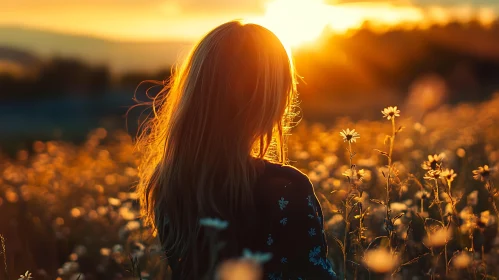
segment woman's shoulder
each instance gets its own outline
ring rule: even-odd
[[[306,183],[310,183],[309,177],[297,168],[291,165],[269,162],[271,161],[264,161],[264,166],[265,166],[262,178],[271,179],[286,179],[290,181],[297,182]]]
[[[310,195],[315,195],[312,184],[307,175],[295,167],[288,165],[265,161],[265,167],[260,177],[257,181],[257,186],[258,194],[264,195],[265,200],[284,197],[288,196],[293,197],[306,197]]]

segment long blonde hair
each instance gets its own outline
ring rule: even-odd
[[[257,175],[255,159],[264,159],[283,163],[287,160],[285,147],[287,131],[294,116],[296,93],[296,82],[294,68],[286,49],[273,33],[261,26],[254,24],[245,24],[239,21],[232,21],[221,25],[210,32],[195,46],[180,68],[174,72],[169,84],[162,89],[152,102],[153,117],[146,121],[137,142],[137,147],[142,157],[139,167],[139,183],[137,189],[140,199],[141,209],[145,222],[155,229],[161,229],[166,216],[169,230],[164,245],[166,253],[184,257],[194,247],[199,230],[199,219],[207,215],[215,215],[228,220],[248,207],[252,207],[252,185]]]

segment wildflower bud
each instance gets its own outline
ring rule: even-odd
[[[232,261],[227,261],[222,264],[219,269],[216,279],[223,280],[237,279],[246,280],[256,280],[261,278],[261,270],[260,266],[256,263],[252,261],[246,260],[230,260]]]
[[[374,250],[370,250],[365,253],[364,257],[364,261],[368,268],[372,271],[378,273],[388,273],[393,271],[397,266],[400,260],[396,256],[391,254],[388,250],[384,249],[376,249]]]
[[[467,253],[463,252],[462,252],[457,255],[457,256],[453,258],[453,264],[456,268],[461,269],[468,267],[471,262],[471,258]]]

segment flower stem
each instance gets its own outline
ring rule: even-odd
[[[4,236],[0,234],[0,243],[2,251],[1,250],[2,254],[1,254],[3,258],[4,264],[5,279],[8,279],[8,275],[7,260],[6,243]]]
[[[343,269],[344,279],[346,280],[347,278],[347,264],[346,266],[347,260],[347,243],[348,233],[350,225],[349,218],[350,213],[349,212],[349,199],[347,198],[345,206],[345,228],[343,244]]]
[[[350,141],[348,142],[349,148],[349,155],[350,169],[352,169],[353,172],[352,163],[353,154],[352,151],[351,143]]]
[[[441,208],[441,204],[439,198],[439,191],[438,180],[436,179],[434,179],[435,185],[435,203],[438,209],[442,223],[444,228],[447,227],[444,219],[444,215],[442,210]],[[446,237],[444,249],[445,265],[446,277],[448,274],[448,269],[449,271],[448,265],[447,246],[447,237]]]
[[[359,225],[358,236],[359,242],[362,246],[363,227],[363,221],[362,208],[359,208]]]
[[[391,219],[390,216],[390,183],[392,171],[392,158],[394,142],[395,137],[396,133],[395,126],[395,119],[393,118],[391,119],[392,125],[392,134],[390,138],[390,144],[388,158],[388,171],[386,189],[386,198],[385,202],[386,212],[386,218],[388,222]],[[393,247],[392,244],[392,230],[388,228],[389,234],[389,247],[391,251]]]
[[[392,134],[390,140],[390,144],[388,158],[388,175],[387,179],[386,198],[386,203],[387,207],[388,207],[390,199],[390,181],[391,177],[392,161],[392,156],[394,143],[395,135],[396,135],[395,130],[395,119],[393,118],[391,119],[392,125]]]
[[[453,213],[455,217],[456,221],[458,221],[458,215],[457,211],[455,207],[455,203],[454,199],[452,195],[451,188],[451,181],[447,180],[448,190],[448,195],[450,199]]]
[[[489,179],[487,184],[489,185],[487,189],[489,193],[489,198],[490,196],[491,203],[497,216],[499,217],[499,211],[496,204],[492,191],[494,188],[493,182]]]
[[[470,232],[471,248],[472,256],[473,272],[473,276],[475,280],[476,278],[476,268],[474,267],[475,259],[474,239],[474,234],[473,232],[474,228],[472,228],[471,227]]]
[[[392,160],[392,155],[393,151],[394,141],[396,135],[395,124],[395,118],[393,118],[391,119],[392,123],[392,135],[390,139],[390,143],[389,158],[389,164],[387,165],[391,166]]]
[[[493,196],[491,194],[490,198],[492,203],[492,205],[496,214],[496,216],[499,216],[499,211],[496,204]]]
[[[447,278],[449,271],[448,262],[447,247],[447,240],[446,238],[444,250],[445,262],[445,270],[446,268],[445,274]]]
[[[347,244],[349,232],[350,224],[349,217],[352,210],[350,206],[350,194],[352,190],[351,186],[347,193],[347,197],[345,201],[345,214],[344,218],[345,222],[345,227],[343,245],[343,269],[344,279],[347,279]],[[350,167],[351,172],[352,176],[353,177],[354,172],[354,168],[352,163],[353,155],[351,141],[348,141],[348,147]],[[351,185],[354,179],[355,178],[349,178],[349,181]]]

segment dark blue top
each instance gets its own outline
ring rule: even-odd
[[[225,259],[241,257],[245,249],[252,252],[271,253],[272,257],[269,262],[264,263],[264,279],[337,279],[330,262],[327,258],[328,251],[325,234],[322,209],[318,201],[311,183],[307,176],[294,167],[276,164],[265,161],[263,171],[256,181],[254,189],[255,217],[252,221],[245,220],[244,222],[230,221],[228,229],[221,232],[220,238],[225,242],[225,250],[220,251],[219,262]],[[173,274],[173,279],[183,279],[176,271],[176,262],[170,262]],[[165,233],[160,230],[160,240]]]
[[[261,207],[263,213],[259,218],[265,221],[260,231],[266,232],[267,237],[261,249],[272,253],[273,257],[264,267],[265,279],[335,279],[335,274],[327,257],[328,250],[325,235],[322,210],[310,181],[306,175],[293,167],[273,164],[266,162],[264,174],[258,180],[255,190],[255,200],[257,208]]]

